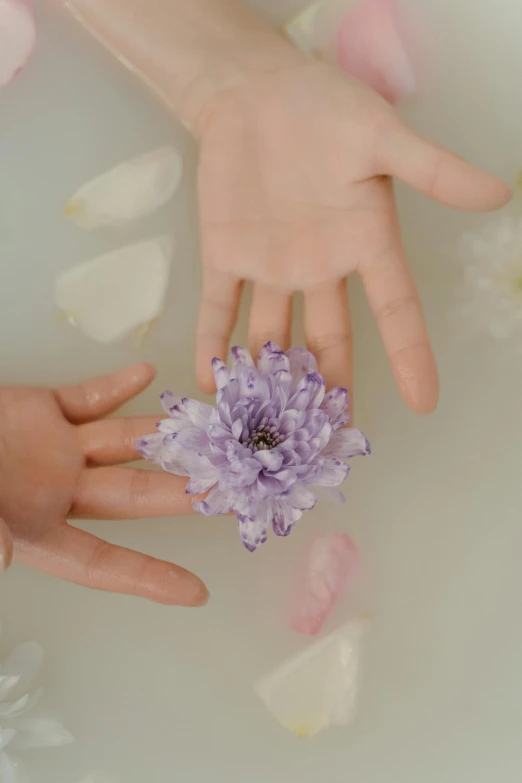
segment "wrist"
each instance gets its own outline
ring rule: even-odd
[[[179,118],[195,136],[199,136],[206,117],[221,96],[267,75],[294,68],[303,63],[307,59],[275,29],[246,35],[206,57],[201,68],[185,86],[177,105],[176,112]]]

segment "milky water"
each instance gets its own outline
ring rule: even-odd
[[[403,408],[359,284],[351,288],[356,334],[356,402],[358,423],[372,440],[374,455],[353,465],[346,508],[319,505],[288,540],[273,539],[253,557],[240,548],[233,520],[201,519],[88,523],[87,528],[112,540],[178,562],[202,575],[213,594],[209,606],[194,612],[89,592],[17,566],[0,583],[1,651],[22,639],[38,639],[47,649],[44,707],[56,710],[78,738],[73,746],[32,756],[27,763],[36,783],[75,783],[96,770],[118,783],[317,781],[375,783],[480,783],[521,781],[522,662],[520,477],[522,432],[520,359],[514,350],[480,338],[466,344],[448,318],[458,271],[448,251],[462,230],[478,226],[484,218],[456,215],[402,189],[399,195],[406,247],[422,294],[441,371],[442,399],[437,414],[421,420]],[[1,95],[0,112],[0,376],[3,383],[57,384],[108,371],[138,357],[158,364],[159,379],[128,411],[135,413],[158,411],[157,395],[168,385],[188,395],[197,394],[192,363],[200,275],[194,178],[195,148],[190,138],[156,103],[75,28],[50,17],[39,4],[39,53],[18,84]],[[343,621],[354,608],[374,614],[359,714],[353,727],[327,733],[310,742],[298,741],[275,724],[252,692],[252,681],[304,643],[286,628],[280,605],[290,571],[307,535],[319,528],[347,530],[359,544],[365,569],[357,590],[339,610],[329,627]],[[418,129],[512,182],[522,161],[522,101],[520,97],[522,7],[518,1],[404,0],[404,5],[421,11],[435,42],[436,55],[420,96],[403,107],[404,114]],[[55,318],[53,288],[54,275],[80,260],[159,230],[176,233],[177,253],[166,312],[139,352],[129,342],[113,347],[98,346]],[[182,190],[159,215],[124,232],[83,233],[65,221],[60,210],[68,194],[94,173],[134,154],[171,141],[182,150],[186,166]],[[236,339],[245,341],[245,310]],[[274,15],[283,17],[282,3],[272,0]]]

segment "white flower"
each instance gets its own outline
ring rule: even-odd
[[[342,726],[352,722],[355,713],[360,682],[361,643],[368,624],[368,620],[362,619],[342,625],[336,632],[315,643],[296,656],[284,663],[255,685],[255,691],[280,724],[300,737],[312,736],[332,726]]]
[[[459,313],[466,318],[475,330],[486,333],[497,340],[522,335],[522,218],[505,215],[495,221],[487,223],[478,233],[464,235],[461,239],[459,247],[459,256],[464,264],[462,284],[456,289],[460,301]]]
[[[61,723],[51,718],[26,717],[39,701],[42,694],[42,688],[30,691],[31,686],[41,667],[44,653],[42,647],[36,642],[29,642],[18,645],[7,658],[4,663],[0,662],[0,783],[16,783],[18,776],[18,765],[11,753],[34,748],[56,747],[71,743],[74,739]]]
[[[126,161],[99,175],[85,184],[70,198],[65,207],[65,214],[82,228],[91,229],[103,226],[120,226],[153,213],[170,199],[179,185],[182,174],[182,162],[180,154],[173,146],[166,145]]]

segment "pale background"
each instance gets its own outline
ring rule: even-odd
[[[233,521],[198,518],[154,521],[90,523],[88,528],[119,543],[174,560],[202,575],[213,593],[209,607],[196,611],[166,608],[130,598],[93,593],[17,566],[0,581],[1,650],[23,639],[38,639],[47,649],[44,706],[54,708],[78,738],[73,746],[36,755],[29,761],[35,783],[75,783],[91,770],[104,770],[117,783],[275,783],[327,781],[331,783],[521,783],[522,680],[521,365],[514,345],[504,347],[482,338],[465,344],[449,320],[457,271],[450,250],[460,231],[480,224],[482,218],[455,215],[411,193],[400,193],[406,247],[424,300],[441,372],[442,399],[437,414],[421,420],[406,410],[395,390],[382,348],[359,285],[352,286],[356,341],[356,421],[372,440],[374,455],[353,465],[346,508],[321,505],[287,541],[274,538],[254,556],[241,549]],[[159,365],[159,379],[131,410],[152,413],[159,409],[157,395],[166,387],[196,395],[192,361],[199,281],[193,144],[184,131],[108,57],[74,27],[51,18],[39,4],[40,39],[37,56],[16,86],[2,93],[0,104],[0,380],[4,383],[61,383],[108,371],[141,357]],[[346,529],[359,545],[365,567],[358,589],[330,622],[332,628],[357,608],[374,614],[359,714],[354,726],[298,742],[275,723],[251,691],[253,680],[306,642],[286,629],[281,607],[288,575],[308,533],[317,528]],[[425,13],[437,43],[437,60],[421,97],[404,106],[404,113],[417,128],[513,182],[522,159],[522,99],[520,95],[522,6],[518,0],[407,0]],[[139,353],[128,344],[108,348],[94,344],[54,317],[53,277],[74,263],[160,228],[175,231],[178,247],[167,311]],[[172,204],[150,222],[123,232],[82,233],[60,215],[65,199],[84,179],[122,159],[166,142],[178,144],[186,161],[183,186]],[[282,1],[267,3],[281,15]]]

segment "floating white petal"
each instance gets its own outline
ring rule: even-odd
[[[59,747],[70,744],[74,742],[74,737],[64,726],[61,722],[51,718],[31,718],[17,721],[17,733],[12,741],[12,745],[15,750],[26,750],[40,748],[51,748]]]
[[[85,262],[61,274],[55,282],[55,300],[58,307],[65,315],[68,321],[89,337],[102,343],[110,343],[120,339],[133,330],[151,322],[158,318],[162,310],[168,282],[173,244],[169,237],[163,236],[127,246]]]
[[[255,685],[255,691],[280,724],[300,737],[312,736],[332,726],[347,725],[354,717],[360,680],[361,643],[369,620],[361,619],[344,625],[331,635],[317,642],[273,671]]]
[[[25,0],[0,0],[0,88],[9,83],[25,66],[34,48],[36,35],[33,15],[29,6]]]
[[[12,652],[0,668],[0,702],[4,701],[8,696],[19,695],[24,694],[37,674],[42,664],[44,653],[43,648],[36,642],[29,642],[18,645]]]
[[[74,194],[65,206],[65,213],[79,226],[86,229],[91,229],[103,226],[119,226],[141,218],[153,212],[168,201],[172,196],[180,183],[182,172],[182,160],[177,150],[171,146],[163,146],[122,163],[86,183]]]

